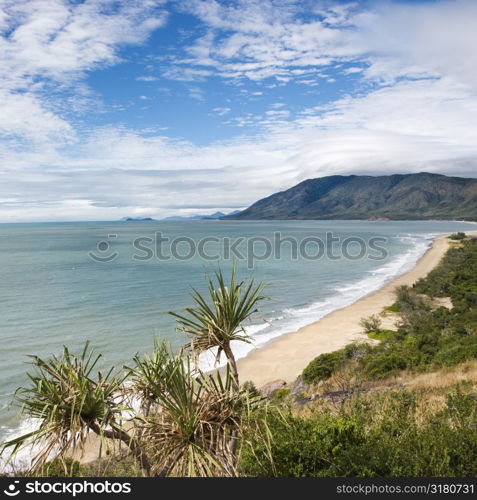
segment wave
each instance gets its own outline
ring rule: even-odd
[[[439,234],[409,234],[394,237],[399,243],[413,246],[407,251],[398,255],[385,264],[376,269],[365,272],[367,276],[353,282],[337,286],[326,300],[317,301],[303,307],[285,308],[279,316],[266,319],[262,324],[253,324],[245,329],[251,338],[251,343],[232,342],[231,346],[237,360],[246,357],[252,350],[264,347],[267,343],[287,333],[295,331],[320,319],[332,312],[352,304],[361,298],[378,290],[397,277],[411,270],[432,244],[433,239]],[[226,365],[225,355],[220,356],[220,361],[216,364],[216,349],[200,355],[200,369],[207,370]]]

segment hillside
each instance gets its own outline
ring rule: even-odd
[[[477,220],[477,179],[454,177],[428,173],[382,176],[342,176],[338,175],[306,180],[287,190],[259,200],[241,213],[234,215],[229,219],[368,219],[383,218],[397,220],[422,219],[464,219]]]

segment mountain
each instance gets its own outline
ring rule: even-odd
[[[154,219],[150,217],[124,217],[120,220],[123,221],[130,221],[128,222],[135,221],[154,221]]]
[[[217,219],[221,219],[230,217],[240,213],[239,209],[234,211],[227,214],[219,211],[209,215],[205,215],[183,216],[169,216],[161,220],[168,221],[185,221],[198,220]]]
[[[468,219],[477,220],[477,179],[454,177],[428,173],[380,176],[338,175],[306,180],[289,189],[260,200],[241,212],[226,219],[388,219],[400,220],[419,219]]]

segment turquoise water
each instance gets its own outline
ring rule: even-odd
[[[237,260],[239,275],[245,276],[251,273],[268,283],[266,292],[272,299],[264,304],[249,326],[257,347],[274,337],[320,318],[329,311],[348,304],[378,288],[387,281],[409,269],[428,247],[433,235],[450,232],[475,230],[475,225],[453,222],[274,221],[262,222],[199,221],[195,222],[152,222],[13,224],[0,224],[0,381],[0,440],[15,431],[19,421],[9,404],[13,391],[25,381],[27,354],[45,356],[59,352],[63,344],[78,350],[88,338],[105,357],[105,363],[120,366],[136,353],[150,350],[154,338],[168,338],[177,349],[184,341],[167,312],[176,311],[190,304],[190,287],[204,288],[204,270],[216,268],[218,260],[225,271],[231,267],[232,259],[225,247],[242,238],[266,238],[273,243],[278,233],[281,238],[294,238],[300,245],[306,237],[325,240],[328,231],[341,241],[327,245],[335,254],[317,258],[318,243],[311,241],[304,247],[308,258],[301,252],[294,258],[291,243],[282,243],[280,256],[273,250],[269,257],[246,262],[247,240],[239,242],[236,248],[244,254],[244,260]],[[221,258],[208,260],[198,255],[189,258],[162,258],[150,240],[137,241],[137,237],[155,239],[157,231],[169,239],[184,238],[172,246],[183,256],[206,237],[215,239],[203,243],[208,255],[218,254]],[[343,241],[349,237],[362,239],[367,244],[374,238],[382,238],[376,245],[384,250],[366,249],[365,255],[355,258],[362,249],[360,242],[350,241],[344,249]],[[262,255],[267,248],[265,241],[253,240],[256,255]],[[98,258],[105,259],[117,252],[116,258],[108,262],[97,262],[89,254],[92,250]],[[159,249],[165,257],[170,254],[172,248],[169,242]],[[238,357],[247,354],[245,346],[234,346]]]

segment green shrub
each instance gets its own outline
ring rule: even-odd
[[[368,343],[361,342],[359,343],[355,342],[345,346],[342,350],[344,360],[350,360],[348,361],[356,360],[360,359],[367,354],[372,351],[373,347]]]
[[[464,338],[458,343],[451,343],[441,348],[436,354],[433,361],[437,364],[445,366],[451,366],[468,360],[477,358],[477,336],[472,336],[470,337]]]
[[[296,417],[290,414],[284,419],[279,416],[273,415],[269,418],[268,427],[272,439],[270,450],[251,436],[252,447],[245,450],[241,460],[241,473],[248,476],[285,477],[320,476],[325,475],[334,459],[346,448],[358,445],[364,440],[364,435],[357,425],[348,418],[334,418],[330,415],[315,419]]]
[[[268,448],[254,436],[249,436],[250,447],[246,449],[241,459],[240,473],[247,476],[304,477],[366,477],[390,477],[394,476],[413,477],[475,477],[477,470],[477,448],[476,399],[473,394],[464,394],[458,388],[448,396],[444,409],[418,423],[419,394],[407,391],[395,391],[353,400],[339,410],[337,415],[324,411],[307,418],[288,415],[284,418],[275,414],[269,415],[268,428],[272,439]]]
[[[274,393],[273,398],[276,401],[282,401],[290,394],[291,390],[290,388],[281,388]]]
[[[334,352],[322,354],[310,362],[307,367],[303,370],[302,375],[304,382],[308,384],[316,383],[322,380],[328,379],[344,361],[343,351],[336,351]]]
[[[448,237],[450,238],[448,239],[455,240],[462,240],[466,238],[466,233],[462,232],[456,232],[458,233],[454,233]]]
[[[376,315],[372,315],[366,318],[361,318],[360,323],[365,333],[369,334],[370,333],[378,331],[380,329],[382,322],[380,318]]]
[[[383,378],[391,374],[404,369],[407,367],[406,359],[401,355],[394,352],[388,352],[382,354],[373,356],[369,358],[365,368],[367,375],[372,378]]]

